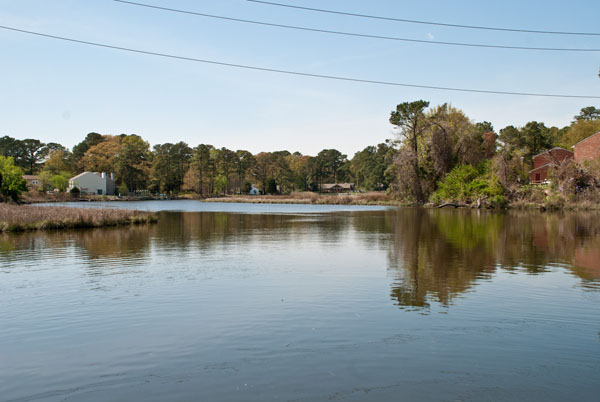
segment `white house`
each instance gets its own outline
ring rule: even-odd
[[[94,195],[114,195],[115,189],[114,175],[111,173],[109,177],[105,172],[100,173],[96,172],[84,172],[69,179],[69,191],[75,187],[79,189],[81,194]]]
[[[260,195],[260,190],[256,187],[253,185],[252,185],[250,190],[248,194],[251,195]]]

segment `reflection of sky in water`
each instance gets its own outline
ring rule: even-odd
[[[52,400],[209,400],[213,401],[316,400],[480,400],[483,394],[490,400],[597,400],[600,363],[600,307],[599,240],[600,222],[595,214],[563,214],[513,213],[502,215],[473,211],[404,210],[297,211],[295,206],[287,206],[287,214],[178,213],[162,211],[159,224],[153,226],[0,236],[0,386],[6,399]]]
[[[34,205],[51,205],[81,207],[90,208],[107,208],[130,209],[149,211],[206,212],[222,212],[252,214],[259,214],[263,213],[274,214],[290,214],[323,213],[350,211],[365,211],[384,210],[389,208],[384,206],[333,205],[319,204],[306,204],[246,203],[218,202],[206,202],[195,200],[175,200],[171,201],[142,201],[138,202],[126,201],[96,202],[76,202],[41,204]]]

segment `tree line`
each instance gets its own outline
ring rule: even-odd
[[[184,142],[157,144],[152,147],[141,137],[135,134],[107,135],[92,132],[71,149],[56,143],[45,144],[38,140],[30,139],[21,140],[6,136],[0,138],[0,155],[10,159],[26,175],[38,175],[43,190],[55,189],[66,191],[69,178],[83,171],[114,173],[118,190],[122,194],[143,190],[148,190],[155,193],[176,194],[182,192],[194,192],[202,196],[222,195],[247,193],[253,185],[265,193],[289,193],[293,191],[321,191],[324,183],[357,182],[365,190],[386,190],[389,185],[386,169],[394,152],[393,147],[385,143],[359,151],[352,160],[336,149],[324,149],[315,156],[304,155],[298,152],[291,153],[287,150],[254,154],[246,150],[232,150],[202,143],[193,148]]]
[[[420,204],[450,199],[465,199],[482,196],[500,201],[520,186],[528,182],[527,173],[531,166],[533,156],[555,146],[568,147],[600,130],[600,110],[592,106],[583,108],[570,125],[562,128],[548,127],[542,122],[532,121],[521,127],[509,126],[496,132],[490,122],[474,122],[462,111],[447,104],[431,107],[427,100],[399,103],[390,114],[389,121],[395,131],[395,138],[355,153],[352,158],[335,149],[325,149],[313,156],[285,150],[253,154],[246,150],[232,150],[203,143],[193,147],[184,142],[156,144],[152,146],[137,134],[108,135],[92,132],[71,149],[56,143],[44,143],[36,139],[16,139],[5,135],[0,141],[0,189],[9,181],[9,169],[14,177],[18,173],[39,176],[43,190],[66,190],[69,178],[83,171],[115,173],[118,192],[122,194],[143,190],[166,194],[192,192],[205,196],[247,193],[252,185],[267,193],[289,193],[295,191],[322,191],[324,183],[353,182],[357,188],[365,191],[386,190],[397,198]],[[12,183],[13,192],[24,185]]]

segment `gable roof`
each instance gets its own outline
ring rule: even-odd
[[[26,180],[35,180],[39,179],[39,176],[35,175],[23,175],[22,178]]]
[[[95,174],[93,172],[85,171],[87,172],[83,172],[69,179],[72,180],[77,179],[89,173]]]
[[[588,140],[591,138],[596,136],[600,134],[600,131],[587,137],[574,144],[572,147],[573,148],[579,144]]]
[[[326,183],[328,184],[323,184],[323,188],[326,189],[331,189],[337,187],[345,189],[353,189],[351,188],[355,185],[352,183]]]
[[[538,167],[533,169],[529,171],[528,170],[528,174],[538,170],[540,170],[544,168],[549,168],[553,166],[556,166],[555,163],[551,162]]]
[[[573,152],[561,147],[554,147],[554,148],[547,150],[536,155],[531,158],[534,159],[539,156],[541,156],[545,154],[551,154],[552,152],[553,151],[562,150],[572,154]]]
[[[69,179],[70,181],[73,180],[83,177],[84,175],[91,174],[98,176],[100,178],[102,178],[102,173],[98,172],[85,171]],[[107,181],[111,180],[115,180],[111,178],[110,174],[106,173],[105,178]]]

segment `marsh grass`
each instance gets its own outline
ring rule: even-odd
[[[0,232],[12,232],[34,230],[70,229],[81,228],[89,228],[153,223],[157,221],[156,215],[150,213],[130,210],[83,208],[77,208],[54,206],[40,206],[0,204]]]
[[[237,196],[227,196],[214,198],[210,198],[203,200],[209,202],[228,202],[257,203],[304,204],[317,204],[340,205],[397,205],[397,201],[392,197],[386,193],[380,192],[360,193],[322,194],[311,192],[296,192],[285,195],[263,195],[251,196],[247,195]]]

